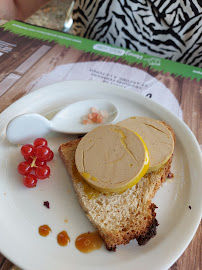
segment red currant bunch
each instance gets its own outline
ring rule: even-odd
[[[49,177],[50,175],[50,169],[46,164],[47,162],[52,160],[54,156],[54,154],[48,146],[47,140],[43,138],[38,138],[34,141],[33,145],[31,144],[26,144],[21,147],[21,153],[23,156],[25,160],[18,165],[18,172],[22,175],[24,176],[24,185],[29,188],[34,187],[35,187],[37,183],[37,179],[45,179]]]

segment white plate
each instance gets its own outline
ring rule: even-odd
[[[25,96],[13,104],[0,115],[0,247],[0,251],[9,259],[23,269],[43,270],[84,269],[92,270],[105,268],[110,270],[127,269],[167,269],[175,262],[185,249],[193,237],[200,221],[202,207],[201,200],[202,180],[201,155],[199,146],[191,131],[184,123],[162,107],[151,100],[129,90],[92,81],[68,81],[49,86]],[[30,189],[25,188],[22,183],[22,178],[17,172],[16,167],[23,158],[20,153],[20,147],[9,144],[6,138],[5,131],[7,123],[14,117],[21,113],[36,112],[50,117],[60,108],[70,103],[87,98],[105,98],[117,105],[120,111],[118,121],[134,115],[147,116],[165,121],[172,126],[176,134],[176,144],[172,168],[175,178],[165,183],[155,196],[154,203],[158,206],[157,213],[157,219],[160,224],[157,229],[157,235],[144,246],[138,246],[135,240],[124,246],[119,246],[116,253],[107,251],[103,246],[100,250],[87,254],[80,253],[75,247],[74,242],[78,235],[94,229],[77,202],[70,178],[58,154],[57,150],[60,144],[77,137],[67,135],[51,134],[48,139],[49,143],[55,154],[54,160],[49,163],[51,170],[51,176],[49,180],[40,181],[36,188]],[[61,230],[66,230],[71,238],[71,243],[65,247],[58,246],[56,239],[57,235]],[[49,237],[41,237],[38,233],[39,225],[48,224],[53,231]],[[43,201],[50,201],[50,210],[43,206]],[[68,218],[67,224],[63,221]]]

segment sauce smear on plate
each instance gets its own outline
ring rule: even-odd
[[[51,228],[47,225],[43,225],[39,227],[39,234],[44,237],[48,236],[51,231]]]
[[[87,232],[89,233],[85,233],[78,236],[75,242],[75,245],[78,250],[84,253],[89,253],[93,251],[101,248],[102,244],[102,240],[98,233],[99,232]]]
[[[66,231],[64,231],[60,232],[57,236],[57,241],[60,246],[65,246],[70,242],[70,238],[67,233]]]

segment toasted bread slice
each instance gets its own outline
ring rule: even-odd
[[[60,146],[59,151],[60,155],[63,160],[72,179],[73,185],[80,203],[87,216],[98,231],[105,243],[107,249],[111,251],[115,251],[117,245],[125,244],[129,243],[131,239],[136,239],[139,245],[145,245],[152,237],[156,235],[156,228],[158,224],[155,211],[156,206],[151,201],[158,189],[166,179],[170,171],[172,156],[162,168],[154,172],[148,173],[135,185],[122,193],[114,193],[104,194],[94,189],[84,181],[78,172],[75,163],[75,152],[80,139],[74,141],[70,141]],[[173,136],[174,138],[174,133],[171,129]]]

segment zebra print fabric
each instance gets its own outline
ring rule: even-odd
[[[161,57],[191,65],[202,67],[202,0],[113,0],[76,0],[73,12],[73,33],[80,36],[137,51],[151,55]]]

